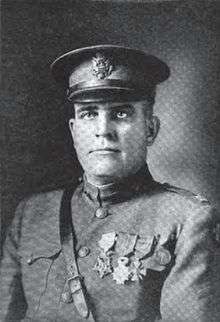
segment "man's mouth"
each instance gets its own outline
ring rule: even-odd
[[[97,153],[104,154],[119,153],[120,151],[121,150],[114,148],[98,148],[100,149],[95,149],[90,151],[89,153]]]

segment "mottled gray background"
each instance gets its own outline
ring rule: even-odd
[[[56,57],[65,52],[81,46],[105,43],[117,44],[140,48],[158,56],[167,62],[171,69],[171,78],[159,87],[155,108],[156,114],[160,117],[162,125],[158,139],[149,152],[149,166],[155,178],[201,193],[219,205],[219,132],[220,118],[219,109],[220,61],[219,57],[220,3],[216,1],[134,1],[115,1],[33,0],[2,1],[2,79],[3,91],[1,97],[2,142],[1,146],[2,166],[2,212],[3,238],[5,229],[12,219],[15,207],[20,199],[32,192],[60,187],[79,171],[72,157],[73,152],[70,148],[70,138],[64,126],[65,120],[63,93],[51,78],[49,68],[50,64]]]

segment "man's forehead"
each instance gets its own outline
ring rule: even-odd
[[[146,100],[142,100],[140,101],[136,101],[112,102],[92,102],[84,103],[86,102],[80,103],[74,103],[75,110],[88,109],[96,109],[105,110],[116,109],[122,107],[126,108],[147,107],[149,104],[150,103]]]

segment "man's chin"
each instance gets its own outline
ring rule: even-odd
[[[92,176],[101,177],[105,177],[118,178],[122,176],[123,176],[123,167],[114,165],[105,165],[98,163],[97,164],[97,165],[93,167],[89,167],[86,169],[84,169],[86,173],[88,173],[92,175]]]
[[[94,171],[89,172],[91,173],[95,176],[100,177],[113,177],[111,178],[117,177],[115,178],[121,177],[122,173],[122,171],[118,171],[115,169],[97,169]]]

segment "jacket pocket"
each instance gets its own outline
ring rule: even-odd
[[[39,317],[42,312],[48,312],[48,317],[52,311],[56,312],[57,305],[59,302],[59,298],[60,294],[55,287],[54,283],[57,270],[57,260],[62,250],[54,248],[54,252],[50,250],[41,252],[27,249],[20,253],[21,258],[22,270],[22,280],[25,294],[27,301],[28,306],[28,310],[26,316],[32,320]]]

